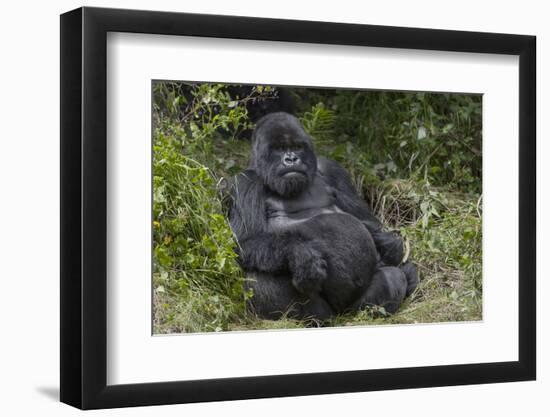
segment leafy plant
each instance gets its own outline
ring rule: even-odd
[[[232,232],[224,215],[215,177],[208,168],[181,152],[181,141],[156,129],[155,136],[153,166],[153,194],[154,287],[158,300],[155,310],[157,324],[162,319],[164,325],[170,326],[175,331],[223,330],[232,316],[244,314],[246,294],[243,289],[243,276],[240,268],[236,262],[235,245]],[[176,311],[168,304],[173,302],[177,305]]]

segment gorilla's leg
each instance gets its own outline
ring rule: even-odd
[[[276,320],[284,316],[297,319],[315,319],[321,321],[327,320],[334,316],[334,312],[328,303],[318,294],[303,295],[296,290],[292,283],[291,277],[283,275],[274,275],[256,272],[247,274],[246,289],[252,289],[253,293],[252,299],[249,302],[249,306],[254,313],[263,318]]]
[[[373,277],[371,282],[363,294],[351,307],[352,310],[358,310],[363,308],[368,305],[382,306],[389,313],[394,313],[398,309],[404,298],[412,292],[416,287],[417,281],[416,269],[412,263],[407,263],[401,267],[385,266],[378,269]]]

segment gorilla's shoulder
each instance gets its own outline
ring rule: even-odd
[[[258,181],[260,180],[258,175],[254,169],[250,168],[249,168],[236,175],[235,178],[238,181],[243,181],[247,182],[252,181]]]
[[[347,174],[345,170],[339,163],[334,160],[327,158],[323,156],[319,156],[317,160],[317,164],[319,172],[324,175],[328,175],[338,173],[345,173]]]
[[[252,195],[256,195],[262,193],[263,189],[263,184],[258,174],[252,169],[248,169],[234,176],[230,181],[230,193],[233,198],[244,197]]]
[[[264,203],[266,198],[262,181],[256,172],[249,168],[231,179],[230,191],[228,200],[229,216],[230,224],[233,231],[239,238],[249,234],[253,234],[263,230],[265,221],[265,208]]]
[[[345,179],[349,179],[349,175],[345,169],[339,163],[334,160],[320,156],[317,161],[318,169],[319,173],[325,177],[330,181],[337,181]]]
[[[334,160],[322,156],[318,158],[317,164],[318,166],[318,171],[323,177],[328,184],[340,190],[353,194],[356,192],[347,170]]]
[[[256,184],[261,182],[261,180],[257,173],[252,169],[248,169],[234,176],[231,180],[231,185],[232,189],[239,188],[248,188]]]

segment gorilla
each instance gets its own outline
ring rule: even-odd
[[[252,135],[251,161],[248,169],[233,179],[231,190],[230,224],[238,243],[238,260],[247,276],[246,285],[253,293],[248,305],[258,316],[269,319],[277,319],[283,316],[300,319],[312,319],[323,322],[339,314],[357,311],[367,306],[383,306],[388,313],[395,312],[404,299],[415,289],[418,282],[416,267],[410,261],[402,265],[403,243],[400,237],[390,232],[384,232],[381,225],[358,195],[347,172],[335,161],[315,155],[311,139],[297,118],[285,112],[269,113],[259,120]]]

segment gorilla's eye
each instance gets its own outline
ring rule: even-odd
[[[295,152],[302,151],[305,147],[301,144],[293,144],[275,143],[269,147],[270,150],[276,152]]]
[[[287,148],[288,147],[280,143],[277,143],[270,146],[270,149],[276,151],[285,151]]]

